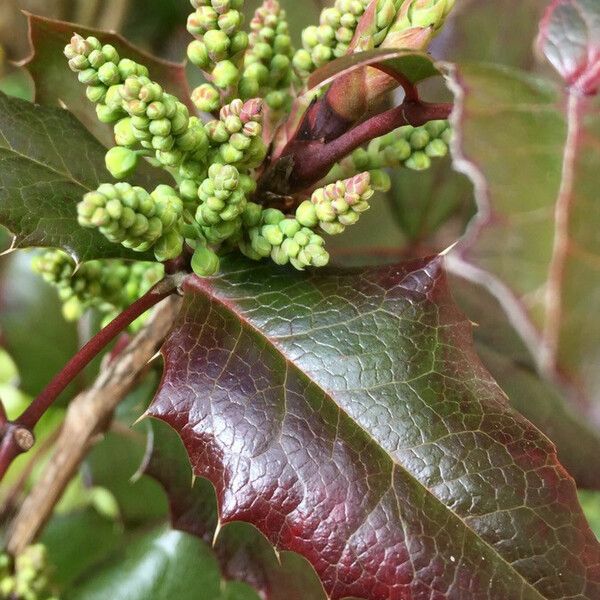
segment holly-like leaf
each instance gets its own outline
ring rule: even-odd
[[[535,357],[538,367],[563,385],[569,386],[573,402],[590,420],[600,426],[598,360],[600,352],[600,325],[589,317],[595,312],[600,291],[600,237],[596,234],[600,220],[597,179],[600,141],[600,97],[596,94],[600,70],[599,34],[600,4],[593,1],[554,1],[542,24],[540,46],[565,78],[566,87],[507,68],[475,65],[457,67],[452,76],[457,102],[454,122],[458,135],[455,149],[456,165],[474,180],[480,213],[458,253],[466,276],[487,286],[501,301]]]
[[[28,13],[29,31],[32,48],[31,56],[23,62],[34,80],[36,102],[45,105],[67,107],[106,147],[115,144],[111,126],[99,122],[93,104],[86,99],[85,86],[79,83],[76,76],[69,68],[63,52],[75,31],[84,37],[95,36],[103,42],[114,46],[122,58],[129,58],[147,66],[153,79],[161,84],[165,90],[176,96],[193,110],[183,64],[168,62],[148,54],[132,45],[119,35],[112,32],[101,31],[76,24],[50,19]]]
[[[84,194],[96,188],[102,181],[110,181],[111,177],[104,165],[105,149],[67,110],[37,106],[22,100],[8,97],[0,93],[0,222],[14,234],[13,247],[60,247],[78,261],[117,257],[143,259],[144,255],[127,250],[121,246],[110,242],[98,231],[81,228],[77,221],[76,205]],[[150,188],[152,182],[142,175],[137,182]]]
[[[458,304],[475,324],[474,337],[478,354],[495,379],[510,398],[511,405],[543,431],[557,446],[559,459],[582,488],[600,489],[600,433],[573,410],[562,389],[537,371],[535,360],[510,322],[497,300],[485,288],[458,277],[452,277],[452,290]]]
[[[171,515],[171,524],[175,529],[189,533],[212,544],[215,555],[218,559],[223,577],[230,582],[243,581],[259,592],[263,600],[325,600],[325,594],[313,568],[300,556],[289,552],[283,552],[276,556],[272,546],[258,530],[246,523],[232,523],[219,527],[217,517],[217,505],[214,488],[206,479],[199,478],[192,481],[192,471],[189,460],[180,438],[167,424],[153,419],[149,424],[148,449],[142,471],[160,483],[168,496]]]
[[[471,344],[470,324],[450,300],[440,257],[420,263],[310,276],[234,260],[224,265],[226,275],[211,279],[189,278],[184,285],[184,307],[163,349],[165,370],[161,387],[149,411],[180,432],[196,474],[207,478],[215,485],[222,524],[239,519],[256,525],[277,548],[298,552],[313,564],[331,598],[408,599],[425,597],[482,599],[592,597],[600,595],[600,549],[579,507],[573,481],[560,465],[551,442],[509,406],[504,395],[480,363]]]

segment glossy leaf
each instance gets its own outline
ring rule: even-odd
[[[216,499],[213,485],[205,479],[199,478],[192,481],[192,472],[189,460],[181,441],[175,432],[163,422],[152,420],[149,424],[150,430],[148,450],[142,471],[159,482],[168,496],[171,514],[171,523],[175,529],[189,533],[212,544],[215,555],[218,559],[223,577],[231,582],[244,582],[259,591],[263,600],[325,600],[323,589],[312,567],[302,557],[288,551],[276,555],[271,545],[259,531],[246,523],[232,523],[218,528]]]
[[[13,247],[60,247],[76,259],[81,261],[99,258],[122,257],[139,259],[144,256],[109,242],[99,231],[81,228],[77,222],[76,205],[84,194],[111,178],[104,165],[105,148],[66,110],[39,106],[0,94],[0,222],[14,234]],[[150,180],[141,176],[139,183],[150,186]]]
[[[454,125],[459,133],[456,148],[456,165],[475,181],[479,214],[458,254],[464,262],[464,273],[470,278],[485,285],[500,299],[535,357],[539,368],[570,389],[570,394],[576,406],[600,426],[600,380],[597,366],[600,349],[600,325],[589,316],[595,312],[600,286],[598,222],[600,218],[597,189],[598,149],[600,142],[600,98],[593,94],[600,63],[596,45],[600,5],[595,2],[554,2],[542,25],[540,45],[565,76],[567,88],[519,72],[497,67],[471,65],[457,68],[452,77],[458,102]],[[572,44],[577,48],[574,54],[564,50]]]
[[[162,386],[149,411],[178,430],[186,446],[195,472],[215,484],[222,523],[241,519],[253,523],[280,549],[294,550],[312,562],[331,598],[410,599],[433,594],[441,598],[534,598],[593,597],[600,593],[600,549],[581,512],[572,480],[558,463],[552,443],[507,405],[506,398],[479,362],[471,344],[470,325],[451,302],[439,257],[416,264],[310,276],[234,260],[225,266],[225,275],[212,279],[189,278],[184,285],[184,309],[164,347],[165,370]]]
[[[169,92],[175,95],[193,111],[183,63],[172,63],[152,56],[133,46],[118,34],[94,29],[77,24],[54,20],[35,15],[28,14],[29,32],[32,48],[32,54],[24,63],[34,80],[36,102],[45,105],[66,107],[106,146],[113,146],[114,140],[111,127],[98,121],[93,104],[86,99],[85,86],[79,83],[76,76],[68,67],[63,51],[75,31],[84,36],[95,36],[103,42],[114,46],[123,58],[130,58],[147,66],[153,79],[158,82]]]
[[[181,600],[197,600],[201,598],[221,600],[221,582],[217,564],[208,547],[201,541],[187,534],[170,530],[160,529],[132,542],[113,555],[111,562],[95,574],[91,574],[83,580],[81,584],[63,595],[66,600],[149,600],[170,600],[174,598]]]
[[[52,577],[53,582],[63,587],[70,585],[86,572],[93,565],[109,557],[123,542],[123,532],[121,527],[116,523],[101,516],[92,508],[87,508],[76,512],[54,515],[42,533],[40,541],[46,545],[53,568]]]
[[[538,372],[534,359],[495,298],[481,286],[473,284],[459,277],[452,277],[452,293],[461,308],[476,325],[474,329],[475,344],[481,359],[509,398],[512,406],[542,430],[557,446],[559,459],[582,488],[600,489],[600,433],[581,418],[569,403],[565,391]]]

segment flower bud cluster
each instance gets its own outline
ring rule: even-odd
[[[294,67],[299,76],[306,77],[317,68],[348,53],[360,21],[369,5],[371,0],[336,0],[333,7],[325,8],[321,13],[319,26],[310,26],[304,29],[302,36],[303,48],[296,52],[293,61]],[[390,27],[394,23],[398,10],[399,0],[378,0],[372,26],[368,36],[369,48],[378,47],[384,40]]]
[[[128,263],[115,259],[89,261],[76,268],[74,261],[66,254],[59,250],[50,250],[36,256],[32,262],[32,268],[57,289],[59,297],[63,303],[63,316],[70,321],[79,319],[88,308],[95,308],[108,315],[114,315],[116,310],[121,310],[135,301],[163,277],[165,268],[161,264],[145,262]]]
[[[323,9],[320,18],[320,24],[307,27],[302,32],[302,48],[295,53],[293,61],[294,68],[300,77],[306,77],[317,68],[333,60],[346,54],[360,20],[369,4],[370,0],[336,0],[333,7]]]
[[[264,0],[263,4],[257,9],[250,24],[250,31],[249,46],[244,58],[244,65],[239,87],[240,96],[244,99],[263,97],[270,108],[277,110],[284,108],[289,105],[290,95],[289,91],[293,80],[293,71],[292,67],[293,49],[286,18],[286,13],[281,7],[278,0]]]
[[[415,27],[431,28],[436,31],[442,27],[446,19],[456,2],[456,0],[409,0],[408,2],[404,2],[400,8],[398,16],[392,28],[392,31],[404,30]]]
[[[97,191],[88,193],[78,205],[78,220],[81,226],[88,228],[97,228],[110,242],[117,243],[138,252],[144,252],[152,248],[158,261],[162,261],[177,257],[182,252],[183,238],[179,231],[180,220],[183,212],[183,203],[175,190],[168,185],[160,185],[150,194],[142,188],[122,182],[115,184],[102,184]]]
[[[369,172],[364,172],[346,180],[341,180],[314,191],[310,200],[303,202],[296,211],[296,219],[304,226],[312,228],[318,225],[324,232],[330,235],[336,235],[342,233],[347,226],[354,224],[359,220],[361,214],[370,208],[369,201],[374,193]]]
[[[96,112],[100,121],[106,123],[113,123],[126,116],[125,112],[119,102],[114,102],[118,87],[130,76],[148,76],[148,71],[146,67],[128,59],[121,59],[116,49],[111,45],[107,44],[103,45],[97,38],[93,37],[84,38],[76,33],[65,48],[64,53],[68,60],[69,67],[78,74],[79,81],[87,86],[86,94],[89,100],[96,104]]]
[[[198,194],[200,203],[196,212],[196,221],[202,227],[205,238],[212,243],[218,243],[230,238],[238,232],[241,227],[241,217],[247,207],[247,195],[255,190],[255,181],[247,175],[241,175],[234,166],[215,163],[209,169],[208,178],[203,181],[199,188]]]
[[[214,149],[210,156],[210,162],[221,162],[234,165],[240,169],[250,169],[259,166],[265,158],[267,150],[266,146],[262,139],[262,114],[263,102],[259,99],[252,99],[244,102],[240,99],[236,99],[221,109],[219,118],[209,122],[205,127],[211,145]]]
[[[379,188],[374,178],[379,179],[380,175],[388,179],[380,169],[403,166],[412,170],[419,171],[429,169],[433,158],[440,158],[447,155],[450,141],[452,136],[452,130],[446,120],[435,120],[420,127],[404,126],[384,136],[372,140],[366,148],[359,148],[333,168],[327,179],[335,179],[364,171],[370,171],[372,176],[372,184]]]
[[[220,104],[220,90],[229,90],[239,82],[241,61],[249,43],[248,34],[241,30],[243,19],[242,11],[244,0],[190,0],[195,10],[188,18],[187,29],[196,39],[188,45],[188,57],[191,62],[210,74],[211,84],[204,84],[195,90],[192,97],[198,109],[209,113],[218,109]]]
[[[52,593],[49,578],[49,570],[46,547],[40,543],[28,547],[13,560],[7,553],[0,554],[0,598],[20,600],[58,600]]]
[[[289,263],[297,269],[302,270],[309,266],[320,267],[325,266],[329,261],[329,255],[324,246],[324,239],[309,228],[304,226],[294,217],[286,217],[284,213],[276,209],[258,210],[247,210],[246,217],[246,222],[248,226],[246,238],[240,242],[239,247],[243,254],[254,260],[260,260],[269,256],[277,265],[284,265]]]
[[[190,117],[187,107],[173,96],[165,92],[160,85],[143,76],[132,76],[127,78],[123,84],[118,87],[118,95],[114,99],[115,105],[120,105],[128,116],[117,123],[115,130],[115,138],[119,146],[131,148],[139,144],[145,149],[153,151],[159,162],[166,167],[178,167],[185,160],[204,160],[208,145],[208,140],[203,126],[197,117]]]

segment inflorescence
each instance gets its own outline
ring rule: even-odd
[[[106,154],[106,167],[116,180],[130,179],[142,159],[168,172],[175,182],[148,190],[125,182],[105,183],[83,197],[77,209],[80,226],[99,230],[108,240],[143,255],[144,262],[153,255],[157,263],[127,263],[115,260],[93,261],[76,267],[69,257],[59,252],[48,252],[35,259],[35,268],[58,287],[67,317],[75,318],[92,305],[108,314],[139,296],[162,273],[162,263],[190,251],[194,271],[202,277],[218,273],[221,254],[237,250],[254,261],[269,258],[278,265],[290,264],[297,269],[325,266],[329,259],[323,235],[337,235],[358,220],[376,190],[389,189],[390,181],[385,168],[402,166],[417,170],[428,169],[431,159],[447,154],[450,131],[446,121],[435,121],[418,128],[403,127],[360,148],[337,164],[325,179],[302,197],[295,197],[286,211],[269,207],[269,199],[257,191],[258,170],[266,158],[273,124],[288,115],[294,98],[315,69],[347,53],[385,45],[392,36],[415,27],[440,28],[454,0],[379,0],[369,18],[369,0],[336,0],[333,6],[322,11],[319,25],[304,29],[301,49],[294,50],[285,13],[277,0],[264,0],[249,23],[249,34],[244,29],[244,0],[190,0],[194,10],[186,26],[195,39],[188,46],[188,59],[203,71],[207,82],[194,89],[190,101],[178,99],[153,80],[147,68],[93,37],[75,35],[64,50],[70,67],[87,87],[87,98],[95,104],[99,121],[113,125],[115,145]]]

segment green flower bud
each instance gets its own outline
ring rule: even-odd
[[[197,66],[203,69],[205,69],[209,66],[210,62],[209,54],[205,44],[200,41],[196,40],[191,42],[188,46],[187,51],[187,55],[190,61]]]
[[[89,100],[94,103],[103,103],[106,97],[107,90],[106,86],[102,85],[97,85],[95,86],[90,86],[86,88],[86,95]]]
[[[107,105],[101,104],[96,105],[96,113],[99,120],[104,123],[113,123],[117,121],[125,115],[121,110],[114,110],[110,109]]]
[[[421,150],[425,148],[432,138],[430,136],[425,127],[420,127],[415,129],[411,135],[409,140],[411,147],[415,150]]]
[[[279,227],[273,224],[268,224],[263,226],[261,232],[263,237],[273,246],[279,246],[283,242],[284,236],[282,232]]]
[[[137,140],[134,134],[131,118],[127,117],[118,121],[114,128],[115,142],[120,146],[133,146],[136,144]]]
[[[300,204],[296,211],[296,218],[300,224],[306,227],[312,228],[317,226],[319,220],[317,216],[316,209],[310,200],[306,200]]]
[[[102,83],[108,86],[115,85],[121,82],[121,76],[118,68],[115,64],[111,62],[107,62],[101,66],[98,70],[98,77]]]
[[[412,170],[419,171],[428,169],[431,165],[431,160],[425,152],[417,151],[404,163],[406,167]]]
[[[176,258],[182,254],[184,240],[181,234],[176,230],[171,230],[161,237],[154,246],[154,255],[159,262],[162,262]]]
[[[219,271],[220,264],[219,257],[211,250],[203,246],[199,246],[195,251],[191,261],[192,268],[195,274],[202,277],[206,277],[214,275]]]
[[[202,84],[193,91],[192,96],[192,100],[197,109],[204,112],[212,112],[218,109],[220,105],[220,93],[210,84]]]
[[[228,35],[224,31],[216,30],[210,30],[204,36],[203,41],[207,52],[211,59],[216,62],[224,60],[228,57],[228,51],[231,43]]]
[[[117,146],[108,151],[105,158],[106,169],[117,179],[123,179],[131,175],[137,166],[138,156],[136,152],[128,148]]]
[[[234,84],[239,76],[239,71],[235,65],[229,60],[223,60],[216,65],[212,73],[214,84],[218,87],[224,89]]]
[[[441,139],[434,139],[427,145],[425,149],[425,153],[431,158],[442,157],[446,156],[448,152],[448,147],[446,143]]]

